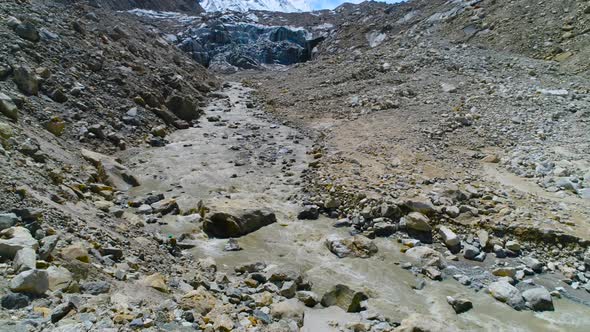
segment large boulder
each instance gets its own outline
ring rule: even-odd
[[[120,190],[127,190],[131,187],[139,186],[139,183],[135,176],[124,166],[117,161],[113,157],[105,155],[85,149],[81,149],[82,156],[98,170],[99,178],[97,180],[113,186]]]
[[[542,287],[538,287],[536,288],[528,289],[522,293],[522,297],[524,298],[526,306],[535,311],[553,311],[554,309],[552,298],[550,294],[546,288]]]
[[[408,249],[405,253],[406,255],[423,266],[434,266],[438,268],[443,268],[446,266],[446,262],[442,254],[435,250],[425,246],[419,246],[412,248]]]
[[[66,247],[61,250],[60,254],[65,260],[72,261],[76,260],[85,263],[90,263],[90,257],[88,253],[88,250],[84,244],[79,242],[80,243],[75,243]]]
[[[34,269],[22,272],[16,276],[11,280],[10,286],[10,290],[14,292],[23,293],[28,293],[36,295],[41,295],[45,293],[49,288],[48,276],[47,271],[43,270]]]
[[[326,240],[326,244],[329,250],[333,253],[340,258],[347,257],[352,257],[367,258],[372,256],[378,252],[378,248],[371,240],[364,236],[360,235],[355,236],[344,239],[334,237],[330,237]]]
[[[38,247],[38,241],[31,236],[30,232],[26,228],[20,227],[11,227],[0,232],[0,256],[12,259],[16,254],[20,250],[24,248],[31,248],[35,251]]]
[[[64,290],[69,288],[74,284],[74,279],[72,274],[67,268],[54,266],[52,265],[47,269],[48,279],[49,286],[48,287],[50,291]]]
[[[488,292],[497,300],[501,302],[505,303],[518,310],[522,309],[524,306],[524,302],[520,291],[505,280],[502,280],[491,283],[488,287]]]
[[[459,247],[461,242],[458,236],[452,230],[445,226],[441,226],[438,231],[438,232],[444,243],[452,252],[456,252]]]
[[[179,306],[184,310],[193,310],[197,313],[201,315],[205,315],[215,307],[218,305],[218,301],[216,297],[210,292],[202,286],[199,286],[196,290],[192,290],[182,296],[179,302]]]
[[[15,31],[18,36],[29,41],[36,42],[40,41],[40,36],[39,32],[36,28],[35,26],[28,22],[18,24],[15,28]]]
[[[276,222],[276,217],[274,213],[263,209],[251,209],[247,210],[243,210],[232,214],[224,212],[217,212],[210,215],[203,223],[203,230],[208,234],[214,237],[221,238],[239,237],[248,234],[268,225]]]
[[[19,66],[14,69],[14,81],[19,89],[26,95],[37,95],[39,90],[39,79],[34,71],[30,68],[26,66]]]
[[[18,222],[20,221],[20,219],[16,214],[12,213],[0,213],[0,231],[9,228],[13,226]],[[1,139],[1,134],[0,137]]]
[[[166,102],[166,107],[174,114],[179,118],[186,121],[190,121],[198,119],[203,113],[203,111],[198,109],[194,101],[188,98],[176,95],[172,95]]]
[[[18,273],[23,271],[35,269],[36,267],[36,258],[37,258],[35,250],[31,248],[27,247],[19,250],[15,256],[13,263],[13,269]]]
[[[18,108],[13,102],[11,98],[5,94],[0,92],[0,113],[1,113],[5,116],[13,120],[17,120],[18,116]]]
[[[412,212],[403,218],[406,222],[406,226],[408,230],[420,232],[431,232],[432,228],[429,223],[429,218],[425,215],[419,212]]]
[[[302,302],[295,298],[291,298],[277,303],[273,303],[270,307],[270,312],[273,317],[277,319],[292,319],[297,321],[301,323],[303,322],[304,313],[306,308]]]
[[[321,304],[326,307],[333,306],[337,306],[348,312],[359,312],[363,309],[361,303],[369,298],[365,293],[359,291],[355,291],[345,285],[337,284],[329,291],[324,294],[321,300]]]

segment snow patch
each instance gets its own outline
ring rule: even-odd
[[[246,12],[250,10],[257,10],[281,12],[298,12],[311,11],[311,7],[307,2],[307,0],[204,0],[200,3],[206,12],[214,12],[233,11]]]

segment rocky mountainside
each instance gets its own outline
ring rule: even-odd
[[[590,325],[590,85],[587,60],[590,6],[587,1],[416,0],[397,4],[369,2],[316,12],[220,11],[202,13],[198,3],[189,1],[5,0],[0,6],[0,331],[260,331],[264,332],[409,331],[589,331]]]
[[[101,7],[119,11],[135,9],[135,8],[159,11],[180,12],[195,14],[203,12],[203,10],[198,1],[194,0],[94,0],[90,1],[78,0],[50,0],[47,2],[58,2],[66,4],[71,4],[87,2],[94,7]]]

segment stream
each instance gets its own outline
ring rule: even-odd
[[[163,147],[151,148],[124,161],[134,171],[142,185],[131,190],[129,196],[144,196],[149,193],[165,193],[167,197],[175,197],[183,211],[196,207],[199,200],[212,209],[255,208],[267,208],[275,211],[278,222],[237,239],[243,251],[227,252],[223,250],[227,240],[209,239],[201,232],[198,224],[178,221],[175,216],[164,216],[165,224],[148,224],[149,231],[178,236],[184,233],[195,233],[199,240],[191,252],[196,257],[213,257],[221,270],[233,271],[233,267],[246,262],[263,261],[270,265],[289,266],[302,271],[313,284],[313,291],[320,295],[336,284],[341,283],[354,289],[363,290],[369,295],[369,309],[399,322],[413,312],[422,313],[448,323],[452,327],[463,330],[506,331],[587,331],[590,324],[589,307],[565,298],[554,298],[555,312],[515,311],[507,305],[497,301],[483,290],[476,292],[449,278],[442,282],[426,280],[426,286],[421,290],[411,289],[417,277],[399,265],[408,260],[401,251],[402,245],[390,238],[379,238],[375,240],[380,252],[368,259],[352,258],[339,259],[325,247],[325,238],[331,235],[347,236],[347,229],[331,227],[335,220],[324,217],[313,221],[299,221],[296,217],[301,205],[293,198],[301,187],[301,175],[311,159],[306,153],[311,147],[311,141],[296,130],[276,122],[253,104],[250,89],[238,83],[227,83],[219,96],[211,101],[198,127],[177,131],[167,137],[169,144]],[[339,331],[334,322],[346,323],[360,320],[360,314],[347,313],[336,307],[306,310],[303,332]],[[455,314],[445,297],[459,294],[473,302],[474,309],[460,315]]]

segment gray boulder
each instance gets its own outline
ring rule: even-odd
[[[0,231],[11,227],[15,225],[20,219],[16,214],[12,213],[0,213]],[[0,95],[0,103],[1,101],[1,93]]]
[[[407,229],[420,232],[431,232],[432,228],[429,223],[429,218],[425,215],[419,212],[412,212],[403,218],[405,219]]]
[[[522,297],[524,298],[526,306],[535,311],[553,311],[554,309],[552,298],[549,292],[543,287],[539,287],[535,288],[529,289],[522,293]]]
[[[17,120],[18,116],[18,108],[13,102],[11,98],[5,94],[0,92],[0,113],[1,113],[5,116],[13,120]]]
[[[438,231],[438,232],[446,246],[452,251],[455,251],[459,246],[461,241],[460,240],[458,236],[451,230],[447,227],[445,226],[441,226]]]
[[[476,257],[480,254],[480,250],[476,247],[472,245],[466,244],[464,247],[464,258],[471,260],[475,260]]]
[[[203,113],[203,111],[198,109],[197,106],[193,100],[188,98],[176,95],[172,95],[166,102],[166,107],[175,115],[179,118],[186,121],[190,121],[198,119]]]
[[[1,306],[6,309],[10,310],[13,309],[18,309],[23,308],[29,305],[30,301],[29,297],[23,294],[17,293],[9,293],[2,296],[1,301]]]
[[[36,258],[37,258],[35,250],[31,248],[23,248],[17,252],[13,261],[13,269],[18,273],[23,272],[21,271],[31,270],[36,268]]]
[[[296,297],[308,307],[313,307],[318,303],[320,302],[319,296],[315,293],[311,291],[299,291],[296,293]]]
[[[46,260],[51,254],[54,250],[59,240],[59,236],[57,235],[52,235],[50,236],[44,237],[41,241],[41,246],[38,251],[39,257],[42,260]]]
[[[449,296],[447,296],[447,301],[453,308],[456,313],[459,314],[466,312],[473,308],[473,305],[471,301],[467,299],[461,298],[456,298]]]
[[[98,281],[96,282],[87,282],[82,284],[80,288],[83,293],[87,293],[93,295],[100,295],[98,294],[108,293],[110,290],[110,284],[104,281]]]
[[[297,218],[300,220],[314,220],[318,219],[320,214],[319,207],[315,205],[305,205],[303,209],[298,214]]]
[[[349,288],[347,285],[337,284],[329,291],[324,294],[321,300],[321,303],[324,307],[337,306],[348,312],[359,312],[363,309],[361,303],[362,302],[367,300],[368,296],[364,293],[359,291],[355,291]]]
[[[36,295],[41,295],[45,293],[49,288],[48,273],[44,270],[32,269],[34,270],[30,270],[22,272],[13,278],[10,283],[10,290],[14,292],[23,293],[28,293]]]
[[[360,235],[355,236],[344,239],[333,237],[329,237],[326,241],[326,245],[330,251],[340,258],[349,257],[369,258],[378,252],[378,247],[367,237]]]
[[[524,302],[521,294],[519,290],[506,281],[503,280],[491,283],[488,287],[488,291],[495,299],[499,301],[507,304],[517,310],[521,310],[524,306]]]
[[[438,268],[442,268],[446,267],[446,262],[442,254],[435,250],[425,246],[420,246],[411,248],[404,253],[412,259],[420,263],[421,266],[434,266]]]
[[[15,31],[18,36],[24,39],[34,42],[38,42],[40,39],[39,31],[31,24],[27,22],[28,23],[23,23],[19,24],[15,27]]]
[[[252,210],[243,210],[233,214],[222,212],[217,212],[210,215],[203,223],[203,230],[210,235],[219,238],[224,238],[239,237],[248,234],[268,225],[276,222],[276,217],[274,213],[267,210],[259,209],[254,209]]]
[[[24,248],[31,248],[35,250],[38,248],[38,241],[31,236],[30,232],[26,228],[20,227],[11,227],[0,232],[0,256],[12,259],[16,254],[20,250]]]
[[[39,90],[39,80],[35,72],[30,68],[26,66],[20,66],[14,69],[14,81],[19,89],[26,95],[37,95]]]

